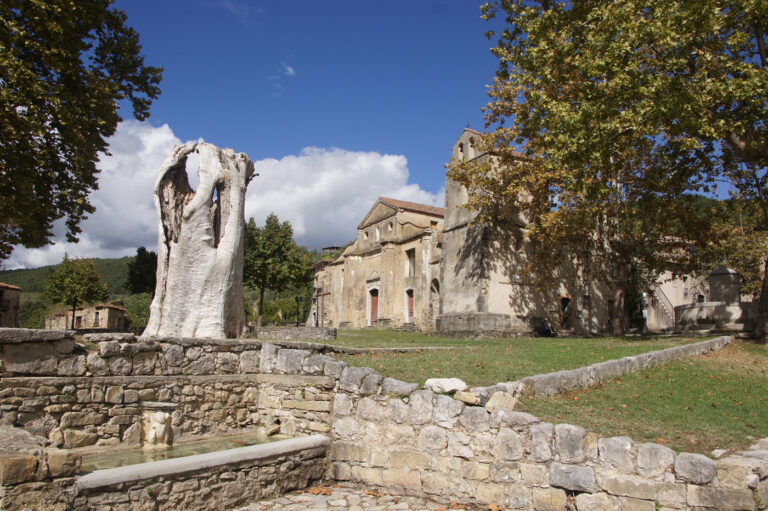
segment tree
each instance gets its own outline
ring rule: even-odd
[[[133,260],[128,263],[128,275],[126,284],[131,294],[148,293],[154,296],[156,283],[157,257],[156,253],[151,251],[147,251],[145,247],[139,247]]]
[[[485,19],[503,15],[506,25],[493,51],[501,63],[489,92],[491,101],[486,108],[487,133],[477,143],[495,157],[494,163],[455,162],[448,175],[469,188],[471,206],[481,211],[483,219],[501,218],[504,211],[519,209],[530,222],[526,232],[539,256],[532,258],[531,271],[545,274],[559,258],[579,259],[579,253],[610,260],[650,278],[666,268],[679,273],[697,266],[713,232],[711,220],[696,215],[695,193],[711,193],[719,182],[729,183],[746,200],[759,201],[768,196],[765,174],[768,161],[768,78],[765,44],[768,3],[749,0],[738,0],[725,5],[713,0],[633,0],[567,2],[500,0],[483,6]],[[768,280],[764,279],[760,310],[768,314]],[[768,253],[761,254],[762,266],[768,265]],[[768,228],[768,220],[758,227]]]
[[[67,241],[76,241],[80,222],[95,210],[87,197],[97,186],[96,162],[100,153],[108,153],[106,138],[114,134],[119,121],[118,102],[125,99],[130,101],[135,119],[142,120],[148,118],[151,101],[160,93],[161,69],[144,65],[138,34],[126,24],[126,14],[109,6],[112,0],[4,0],[0,5],[0,108],[3,116],[0,125],[0,231],[0,261],[8,257],[14,244],[34,248],[49,244],[54,220],[65,218]]]
[[[293,230],[290,222],[286,221],[281,223],[275,214],[271,213],[267,218],[264,227],[258,227],[252,217],[246,226],[245,243],[244,270],[244,284],[252,288],[259,288],[259,316],[263,316],[264,304],[264,292],[268,289],[279,292],[290,285],[299,286],[305,283],[310,278],[311,257],[307,250],[302,247],[297,246],[293,238]]]
[[[85,259],[70,259],[66,254],[60,265],[49,273],[48,281],[45,287],[45,295],[54,303],[70,304],[72,308],[72,329],[75,329],[75,315],[78,304],[84,304],[99,300],[104,300],[108,295],[107,285],[102,283],[92,261]]]

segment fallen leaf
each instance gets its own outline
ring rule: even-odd
[[[488,507],[488,510],[491,511],[503,511],[503,508],[498,505],[494,503],[490,503]]]
[[[365,490],[363,494],[376,497],[380,497],[382,495],[380,492],[373,490]]]

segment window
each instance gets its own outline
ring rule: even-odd
[[[389,222],[387,226],[388,233],[389,231],[390,233],[393,229],[393,222]]]
[[[407,277],[414,277],[416,272],[415,263],[415,249],[406,250],[407,262],[408,262],[407,271]]]
[[[367,231],[365,232],[364,232],[363,236],[364,240],[368,240],[369,235]]]
[[[375,230],[375,237],[376,241],[380,241],[380,231],[379,227],[376,227]]]
[[[98,327],[99,325],[100,313],[99,311],[95,311],[94,322],[94,326]]]
[[[82,316],[76,316],[75,321],[75,328],[81,328],[82,324]]]

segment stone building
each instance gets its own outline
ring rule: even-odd
[[[113,303],[105,303],[86,306],[80,306],[75,309],[75,320],[74,325],[76,330],[94,330],[126,331],[131,326],[128,318],[126,309],[120,305]],[[58,330],[69,330],[72,325],[72,308],[46,316],[45,321],[45,329]]]
[[[10,284],[0,283],[0,327],[17,328],[19,325],[19,313],[21,288]]]
[[[443,227],[444,209],[432,206],[380,197],[359,225],[355,241],[335,260],[318,262],[315,266],[315,295],[308,325],[359,328],[371,326],[382,328],[400,327],[422,329],[431,329],[438,311],[440,286],[438,275],[441,256],[439,235]]]
[[[440,313],[436,319],[436,330],[449,332],[502,331],[520,333],[536,332],[545,318],[554,331],[564,334],[622,333],[625,329],[623,309],[624,291],[617,283],[600,282],[587,276],[584,271],[567,262],[554,269],[555,280],[545,289],[536,288],[522,271],[532,251],[526,236],[527,221],[522,214],[510,213],[510,228],[503,229],[474,222],[478,214],[465,207],[469,197],[466,188],[448,178],[446,185],[446,211],[440,271],[442,291]],[[452,156],[454,160],[487,162],[490,156],[477,151],[473,140],[481,134],[467,127],[453,146]]]

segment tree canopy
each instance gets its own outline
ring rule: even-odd
[[[143,120],[148,117],[150,103],[160,92],[161,69],[144,65],[138,33],[126,24],[126,14],[110,6],[111,0],[4,0],[0,6],[0,148],[0,261],[8,257],[14,245],[40,247],[50,242],[54,220],[65,218],[67,241],[76,241],[80,222],[95,210],[89,202],[89,193],[97,187],[96,161],[100,152],[106,153],[108,144],[105,139],[113,134],[120,119],[118,109],[120,100],[130,101],[135,119]]]
[[[546,272],[554,260],[587,253],[633,265],[650,275],[663,269],[685,271],[696,266],[713,233],[711,219],[697,215],[695,193],[712,194],[719,183],[731,188],[737,196],[765,207],[768,152],[768,80],[765,45],[768,2],[739,0],[725,4],[712,0],[634,0],[566,2],[501,0],[483,6],[485,18],[504,17],[505,26],[492,50],[500,62],[486,109],[488,131],[477,144],[494,156],[493,163],[454,162],[448,175],[470,188],[470,204],[487,218],[499,217],[511,208],[523,211],[530,223],[526,228],[535,248],[548,256],[533,258],[532,271]]]
[[[154,296],[156,284],[157,256],[155,252],[147,251],[145,247],[139,247],[133,260],[128,263],[127,268],[127,287],[131,294],[149,293]]]
[[[85,259],[70,259],[66,254],[60,265],[50,273],[44,292],[51,302],[71,305],[73,313],[72,318],[72,328],[74,329],[75,310],[77,306],[108,298],[108,292],[106,284],[102,283],[92,261]]]
[[[252,217],[246,226],[244,265],[244,284],[254,289],[259,289],[260,294],[259,303],[259,315],[263,315],[264,297],[264,291],[268,289],[279,292],[290,285],[301,286],[311,277],[310,272],[312,261],[311,256],[305,248],[297,245],[293,239],[293,230],[290,222],[285,221],[281,223],[275,214],[271,213],[267,218],[264,227],[258,227]]]

